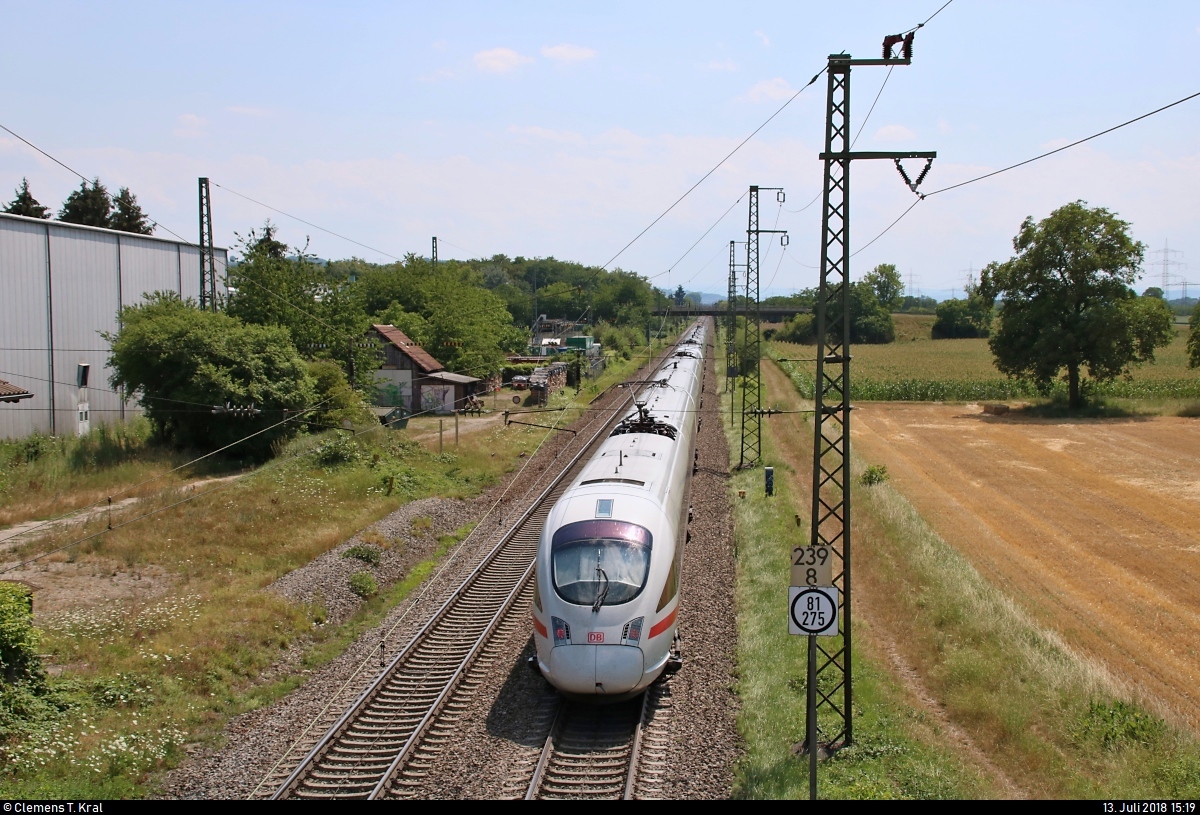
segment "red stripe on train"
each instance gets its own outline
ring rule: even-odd
[[[533,622],[535,631],[543,637],[548,639],[549,637],[547,628],[540,622],[536,616],[533,616]]]
[[[678,604],[675,609],[666,617],[653,626],[649,633],[648,639],[654,637],[668,629],[676,619],[678,608]]]

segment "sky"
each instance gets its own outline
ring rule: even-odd
[[[389,3],[72,3],[0,1],[5,33],[0,122],[72,168],[110,187],[129,186],[152,219],[189,240],[198,240],[197,176],[212,179],[215,241],[227,247],[270,217],[283,240],[325,258],[427,256],[436,234],[440,257],[545,256],[636,271],[663,288],[724,293],[730,240],[744,240],[748,186],[784,187],[785,202],[763,193],[759,226],[788,230],[788,246],[764,234],[760,275],[764,296],[817,285],[821,204],[820,200],[826,86],[822,76],[632,246],[618,252],[825,67],[829,53],[878,57],[883,37],[927,20],[945,0],[809,2]],[[1200,91],[1200,3],[1168,0],[1152,3],[955,0],[917,32],[912,66],[852,70],[851,119],[859,150],[937,150],[924,190],[938,189],[1059,147]],[[1161,285],[1165,244],[1173,298],[1185,279],[1200,290],[1200,108],[1200,98],[1018,170],[929,198],[851,261],[856,280],[879,263],[896,263],[911,292],[949,298],[987,262],[1008,259],[1020,223],[1078,198],[1116,212],[1147,247],[1143,286]],[[856,250],[881,232],[916,200],[889,161],[860,161],[852,168],[851,247]],[[0,199],[27,177],[36,198],[56,209],[80,179],[0,130]],[[240,197],[237,192],[358,243],[323,232]]]

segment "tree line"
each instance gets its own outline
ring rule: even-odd
[[[396,263],[378,264],[356,259],[321,262],[301,247],[287,246],[270,222],[239,237],[226,275],[227,289],[216,314],[164,291],[119,312],[117,333],[105,337],[111,344],[112,387],[139,398],[160,439],[177,445],[213,449],[261,429],[262,433],[237,447],[238,455],[267,458],[277,442],[302,426],[337,427],[343,421],[375,421],[365,406],[374,394],[374,373],[383,362],[379,343],[368,339],[371,324],[394,324],[451,371],[483,379],[502,370],[508,354],[525,352],[530,340],[530,324],[538,314],[570,322],[583,321],[619,353],[646,334],[652,311],[667,303],[666,297],[635,273],[619,269],[610,271],[567,261],[506,256],[436,263],[411,253]],[[236,418],[180,405],[223,405],[227,403],[262,411]],[[277,426],[285,412],[306,411],[303,422]]]
[[[1132,366],[1155,361],[1155,351],[1174,340],[1173,315],[1159,288],[1149,286],[1141,297],[1131,288],[1141,270],[1146,246],[1131,236],[1128,223],[1109,210],[1076,200],[1055,210],[1040,222],[1026,217],[1013,241],[1014,255],[1008,260],[989,263],[966,287],[966,299],[944,301],[936,306],[932,339],[986,338],[999,372],[1047,388],[1060,377],[1067,382],[1070,408],[1079,409],[1085,400],[1086,381],[1103,382],[1128,374]],[[852,343],[891,342],[894,338],[890,314],[900,302],[903,289],[894,265],[882,263],[849,288]],[[794,342],[816,342],[813,314],[800,314],[775,333],[774,338]],[[1190,367],[1200,367],[1200,308],[1198,304],[1191,315],[1187,347]],[[809,289],[785,300],[791,305],[815,306],[817,291]]]
[[[90,182],[83,181],[78,189],[69,194],[59,210],[57,220],[63,222],[112,229],[136,234],[153,235],[154,224],[140,207],[136,196],[125,186],[120,187],[116,196],[112,196],[106,187],[97,177]],[[42,219],[50,219],[52,210],[42,204],[32,195],[27,178],[23,178],[21,183],[15,190],[15,198],[3,208],[4,213]]]

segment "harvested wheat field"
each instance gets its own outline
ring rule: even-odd
[[[877,403],[862,405],[854,414],[853,437],[855,452],[870,464],[886,464],[893,483],[944,539],[970,559],[980,571],[1080,653],[1101,662],[1113,676],[1162,713],[1200,731],[1200,420],[1164,417],[1121,420],[1044,420],[984,414],[978,405]]]

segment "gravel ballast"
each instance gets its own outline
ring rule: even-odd
[[[703,404],[705,417],[699,436],[700,470],[694,479],[692,537],[684,556],[684,605],[680,618],[685,664],[670,680],[671,705],[663,723],[668,737],[668,769],[654,791],[671,798],[721,798],[730,795],[738,749],[733,688],[736,639],[732,521],[727,493],[728,451],[719,418],[711,335]],[[272,705],[234,718],[222,733],[227,746],[215,751],[197,750],[194,758],[165,777],[161,792],[170,798],[246,798],[305,731],[322,732],[342,709],[328,702],[335,694],[344,697],[366,686],[378,674],[380,633],[388,632],[386,658],[393,657],[494,545],[500,528],[496,512],[443,560],[429,580],[331,663],[312,673],[302,687]],[[573,447],[576,437],[558,433],[508,482],[469,502],[432,498],[412,503],[272,585],[271,589],[297,602],[323,602],[331,623],[349,618],[362,601],[349,590],[349,575],[366,568],[382,583],[394,581],[434,550],[437,538],[483,516],[501,494],[508,520],[539,492]],[[427,798],[495,798],[512,796],[521,786],[513,781],[540,750],[553,693],[545,681],[524,663],[533,648],[528,625],[517,625],[511,634],[488,645],[488,664],[468,702],[472,713],[416,793]],[[399,541],[381,549],[378,567],[342,555],[345,550],[364,541]],[[293,671],[302,653],[296,647],[271,673]],[[596,406],[610,406],[628,393],[619,390],[597,400]],[[528,621],[528,603],[521,602],[516,613]]]

